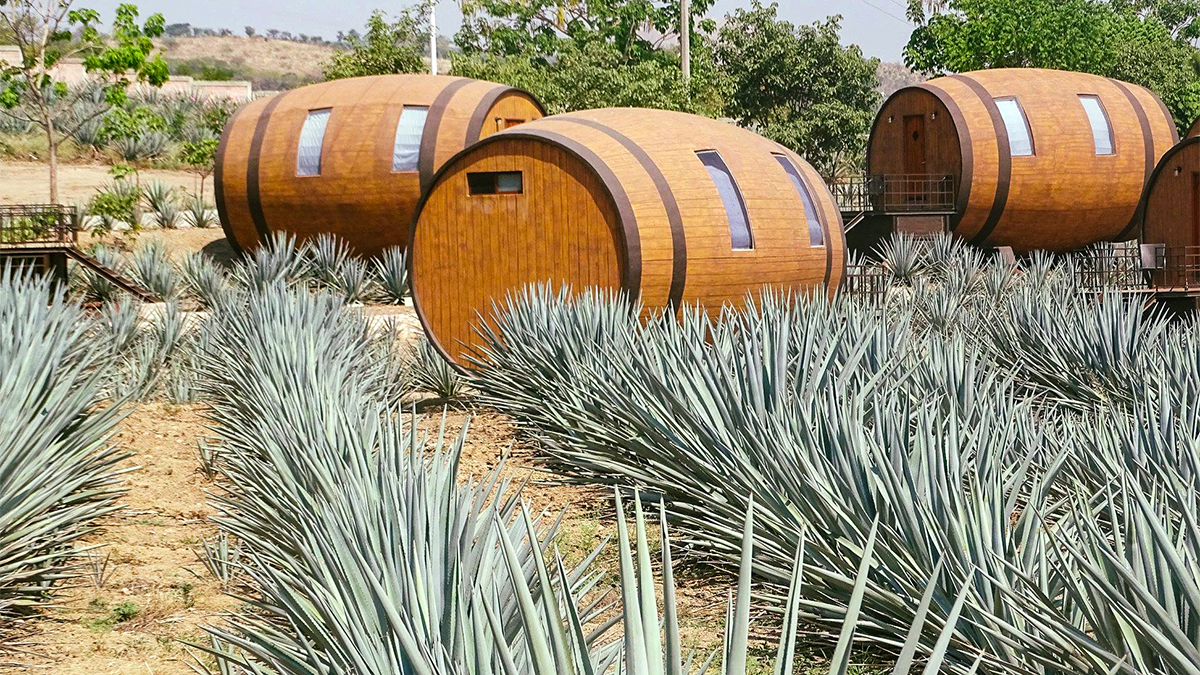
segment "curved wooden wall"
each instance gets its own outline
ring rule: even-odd
[[[845,243],[840,212],[818,173],[796,154],[752,132],[713,120],[675,112],[634,109],[606,109],[552,116],[498,134],[464,151],[442,168],[418,212],[410,251],[414,305],[430,339],[450,360],[463,366],[466,354],[476,343],[477,315],[490,316],[492,304],[525,285],[538,282],[624,290],[641,298],[649,312],[693,302],[715,310],[725,304],[741,305],[748,293],[770,285],[792,289],[837,288],[844,271]],[[754,245],[752,250],[733,250],[724,204],[697,151],[718,150],[743,195]],[[469,195],[467,173],[522,171],[524,190],[520,195]],[[785,155],[797,167],[813,199],[825,245],[812,247],[802,200],[774,153]]]
[[[1182,141],[1165,154],[1154,171],[1147,185],[1144,200],[1144,219],[1139,238],[1142,243],[1153,244],[1165,244],[1170,247],[1200,246],[1200,140],[1200,136],[1192,136]]]
[[[1200,116],[1197,119],[1193,121],[1186,134],[1185,138],[1190,138],[1200,136]]]
[[[218,147],[214,177],[217,206],[225,233],[236,250],[251,250],[277,230],[289,231],[304,239],[327,231],[343,237],[359,254],[372,255],[387,247],[408,244],[408,228],[420,196],[441,164],[468,145],[501,129],[507,120],[534,120],[545,113],[530,94],[506,86],[464,78],[424,75],[389,75],[338,80],[303,87],[252,102],[238,111],[227,124]],[[392,155],[397,123],[404,105],[429,107],[421,143],[419,172],[392,172]],[[320,176],[296,176],[296,159],[299,134],[309,110],[332,109],[323,141]]]
[[[1138,86],[1093,75],[1043,69],[993,69],[938,78],[898,91],[886,101],[875,121],[868,147],[868,174],[905,174],[903,116],[925,114],[926,156],[925,173],[948,174],[956,177],[956,212],[950,223],[951,230],[977,246],[1010,246],[1019,253],[1037,249],[1066,252],[1100,241],[1133,239],[1140,221],[1139,200],[1145,183],[1159,158],[1179,140],[1171,113],[1153,92]],[[1034,147],[1033,156],[1011,156],[1008,135],[994,99],[1014,96],[1026,115]],[[1113,129],[1114,155],[1095,155],[1092,130],[1078,95],[1095,95],[1100,99]]]

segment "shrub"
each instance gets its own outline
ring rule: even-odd
[[[142,191],[131,183],[125,180],[117,180],[110,182],[106,182],[92,198],[88,208],[91,214],[100,217],[111,231],[111,223],[115,221],[123,221],[135,227],[139,225],[140,216],[139,203],[142,197]]]
[[[213,206],[208,202],[202,198],[195,196],[186,201],[185,206],[188,215],[192,226],[199,228],[207,228],[212,227],[217,224],[217,220],[216,216],[212,210]]]
[[[407,257],[401,247],[388,247],[374,262],[376,280],[383,300],[390,304],[403,304],[409,292],[409,284],[407,264]]]

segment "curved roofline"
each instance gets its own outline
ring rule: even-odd
[[[601,185],[621,223],[617,231],[625,254],[620,264],[621,291],[636,299],[640,295],[641,270],[640,237],[631,203],[614,174],[593,152],[574,140],[555,132],[526,128],[522,125],[489,136],[458,152],[443,164],[430,181],[429,189],[424,191],[415,208],[410,225],[407,246],[408,258],[407,262],[410,290],[415,312],[425,334],[437,353],[459,372],[469,374],[468,370],[451,357],[438,338],[431,330],[417,293],[416,278],[413,273],[415,241],[420,218],[430,197],[443,180],[459,162],[475,151],[506,140],[528,140],[546,143],[557,147],[575,158],[588,169]]]
[[[955,215],[951,217],[949,229],[953,233],[966,211],[971,193],[974,166],[973,148],[965,118],[956,101],[945,90],[930,84],[931,80],[920,84],[905,86],[892,93],[882,104],[872,124],[868,137],[865,160],[866,167],[870,171],[872,140],[888,105],[902,93],[914,90],[920,90],[933,95],[948,110],[959,140],[961,163],[958,192],[955,196]]]
[[[1194,136],[1184,139],[1172,147],[1162,156],[1145,184],[1139,204],[1142,211],[1142,220],[1138,227],[1138,243],[1145,243],[1145,228],[1148,212],[1150,194],[1161,173],[1174,157],[1188,146],[1200,144],[1200,136]]]
[[[476,107],[467,125],[464,147],[468,147],[479,141],[488,113],[503,96],[510,95],[522,96],[532,103],[543,117],[547,117],[547,111],[539,99],[527,90],[506,85],[497,84],[497,86],[485,93]]]
[[[253,101],[239,107],[228,119],[222,131],[214,157],[213,181],[214,199],[221,227],[232,250],[240,257],[245,253],[235,236],[232,225],[229,219],[224,193],[224,166],[225,156],[232,131],[237,119]]]

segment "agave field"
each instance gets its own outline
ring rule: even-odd
[[[211,428],[198,456],[213,481],[219,540],[205,543],[210,569],[245,604],[211,627],[202,648],[221,673],[683,674],[751,672],[751,648],[769,654],[774,673],[813,672],[796,654],[816,644],[829,655],[819,672],[858,673],[851,659],[869,653],[881,672],[1169,674],[1200,671],[1200,414],[1200,334],[1195,323],[1109,292],[1080,293],[1076,281],[1088,258],[1033,257],[1013,266],[940,238],[931,244],[895,239],[881,251],[888,291],[880,298],[797,296],[768,291],[713,316],[687,307],[678,319],[650,315],[625,297],[536,286],[501,302],[470,376],[441,363],[427,344],[406,345],[392,324],[366,317],[359,303],[403,301],[405,264],[397,250],[378,262],[359,261],[333,239],[302,246],[281,238],[228,271],[198,254],[174,263],[158,248],[102,253],[171,302],[151,317],[81,274],[66,297],[43,282],[8,274],[0,282],[0,387],[9,402],[0,413],[0,618],[28,615],[77,574],[84,537],[116,507],[122,453],[110,440],[129,407],[149,398],[202,402]],[[501,447],[489,474],[471,477],[459,467],[470,428],[418,426],[414,403],[451,399],[508,416],[549,473],[611,491],[616,537],[580,553],[562,551],[562,518],[527,505],[538,485],[514,478]],[[675,574],[683,568],[729,590],[722,647],[693,652],[681,637]]]

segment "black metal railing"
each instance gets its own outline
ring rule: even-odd
[[[77,240],[77,230],[72,210],[65,206],[53,204],[32,204],[24,205],[0,206],[0,246],[14,246],[40,244],[75,244]]]
[[[877,265],[850,264],[846,266],[844,275],[838,290],[841,293],[865,299],[873,303],[881,303],[885,300],[890,282],[888,272]]]
[[[885,213],[908,212],[927,212],[931,211],[946,212],[953,211],[955,204],[954,184],[953,177],[948,175],[900,174],[890,174],[882,176],[882,194],[878,197],[882,205],[876,209]]]
[[[953,212],[955,207],[955,189],[953,176],[945,174],[880,174],[868,176],[859,176],[826,181],[841,211],[891,214],[898,213],[908,213]]]
[[[846,212],[869,212],[874,210],[872,194],[882,194],[882,176],[855,176],[847,178],[827,179],[827,184],[841,211]],[[879,185],[875,185],[875,181],[880,181]]]
[[[1200,246],[1169,246],[1162,244],[1112,244],[1094,247],[1078,258],[1076,270],[1077,283],[1081,290],[1092,292],[1116,291],[1123,292],[1191,293],[1200,291]]]

